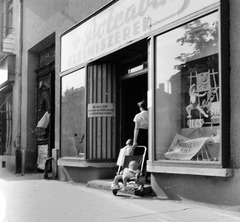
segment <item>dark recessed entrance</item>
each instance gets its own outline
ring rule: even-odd
[[[98,60],[98,62],[102,63],[106,63],[115,64],[117,67],[117,72],[118,78],[116,78],[117,84],[117,90],[116,94],[117,98],[116,103],[116,115],[117,113],[116,119],[118,120],[117,129],[116,148],[118,149],[124,146],[127,139],[133,138],[134,123],[133,120],[134,116],[139,112],[137,105],[138,102],[144,99],[147,100],[148,82],[148,70],[147,66],[148,62],[147,54],[148,42],[146,38],[142,40],[128,46]]]
[[[142,74],[131,78],[122,80],[121,83],[121,120],[120,125],[121,125],[120,129],[121,133],[121,146],[123,147],[127,139],[133,139],[134,122],[133,121],[134,116],[139,112],[139,107],[138,109],[137,103],[143,99],[147,101],[147,89],[148,91],[147,71],[143,73],[140,73]]]

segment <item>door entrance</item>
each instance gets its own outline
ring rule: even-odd
[[[117,94],[116,106],[117,124],[116,151],[118,151],[121,147],[125,146],[127,139],[133,139],[134,128],[134,124],[133,120],[135,115],[140,111],[137,105],[137,103],[144,99],[147,100],[148,82],[148,39],[143,39],[126,47],[114,53],[99,60],[99,62],[107,63],[111,62],[116,65],[117,69],[117,85],[116,89]]]
[[[121,147],[125,146],[127,139],[133,139],[133,134],[135,125],[133,121],[135,115],[140,111],[137,105],[137,103],[143,100],[147,100],[148,81],[147,74],[147,70],[146,72],[142,72],[138,75],[134,75],[134,77],[127,78],[121,80],[121,102],[120,106],[121,108],[120,129],[120,135]]]

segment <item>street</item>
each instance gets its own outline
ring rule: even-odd
[[[203,221],[232,222],[240,221],[240,212],[236,210],[228,210],[221,208],[207,206],[203,204],[192,203],[184,201],[180,201],[162,200],[158,198],[150,197],[138,197],[127,194],[121,193],[115,196],[109,191],[100,190],[89,188],[82,184],[52,180],[43,180],[43,174],[25,175],[8,174],[1,169],[0,172],[0,222],[77,222],[82,221],[86,222],[107,221],[132,221],[143,222],[147,221],[174,222],[186,222],[190,221],[199,222]]]

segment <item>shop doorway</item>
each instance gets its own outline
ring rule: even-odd
[[[143,100],[147,100],[148,82],[148,78],[147,71],[134,75],[133,77],[132,77],[124,79],[121,80],[121,95],[120,108],[121,112],[120,123],[120,135],[121,147],[125,146],[126,140],[129,139],[133,139],[133,133],[135,124],[134,124],[133,120],[135,115],[140,111],[137,105],[137,103]]]
[[[44,49],[44,50],[39,53],[39,67],[36,71],[37,91],[37,99],[36,105],[37,111],[36,115],[37,119],[36,131],[37,139],[36,143],[37,161],[37,168],[41,170],[47,170],[51,171],[52,170],[50,158],[52,157],[52,149],[54,148],[55,134],[55,46],[54,44]]]
[[[37,86],[38,84],[37,93],[37,117],[38,121],[36,129],[37,129],[37,157],[38,155],[37,164],[39,170],[45,170],[45,161],[50,157],[52,157],[52,150],[54,147],[54,119],[55,121],[54,113],[55,115],[54,94],[55,89],[54,85],[55,73],[54,66],[52,71],[44,75],[39,75],[37,79]],[[51,171],[52,169],[51,162],[48,162],[47,170]]]
[[[133,139],[134,124],[133,119],[136,114],[140,111],[137,105],[137,103],[144,99],[147,101],[148,81],[148,39],[143,39],[139,41],[121,49],[116,52],[109,55],[100,59],[98,63],[106,63],[115,64],[117,68],[116,72],[118,78],[116,80],[116,93],[117,97],[116,104],[117,125],[116,150],[117,154],[121,147],[125,146],[127,139]]]

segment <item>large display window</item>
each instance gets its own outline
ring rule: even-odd
[[[79,157],[84,157],[85,132],[86,119],[85,114],[85,95],[86,91],[85,82],[85,77],[86,73],[85,68],[79,70],[65,76],[61,77],[61,157],[68,157],[72,156]]]
[[[155,160],[174,161],[181,161],[199,163],[221,163],[221,91],[219,67],[219,12],[217,11],[196,19],[174,29],[155,37],[155,118]]]

